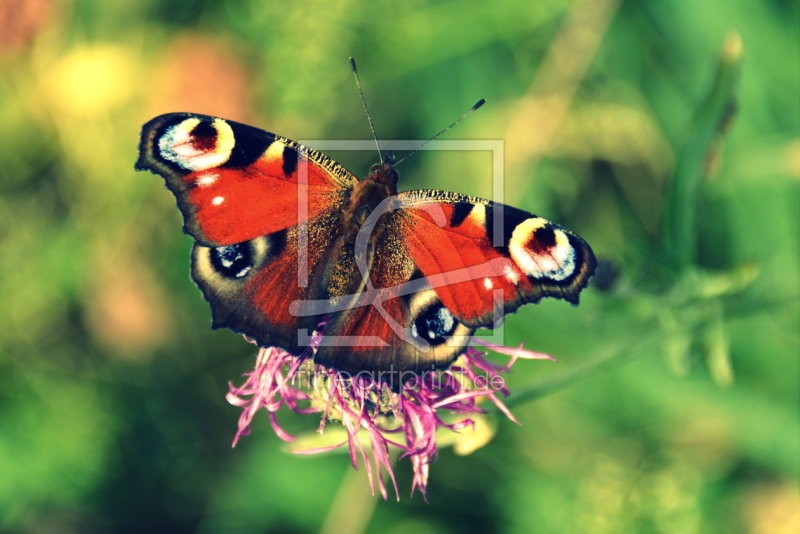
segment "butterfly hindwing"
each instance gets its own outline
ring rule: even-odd
[[[323,299],[326,295],[325,289],[318,282],[328,262],[327,255],[341,230],[341,215],[333,212],[318,216],[307,223],[241,243],[219,247],[207,247],[196,243],[192,255],[192,276],[211,305],[214,328],[226,327],[249,336],[261,346],[278,346],[294,354],[300,354],[306,347],[299,342],[298,332],[313,332],[320,318],[312,316],[295,316],[288,311],[292,301]]]

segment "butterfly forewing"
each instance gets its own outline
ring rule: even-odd
[[[405,246],[421,272],[430,280],[443,303],[462,323],[474,327],[492,327],[504,315],[527,303],[536,302],[547,295],[577,304],[580,291],[586,286],[596,266],[594,255],[586,243],[574,233],[545,219],[521,210],[474,197],[446,192],[425,190],[400,193],[403,233],[408,236]],[[499,238],[495,245],[494,235]]]
[[[175,194],[180,209],[184,216],[184,230],[202,244],[208,246],[232,245],[288,228],[345,204],[349,190],[357,181],[355,177],[331,159],[309,148],[277,135],[235,122],[208,116],[185,113],[173,113],[157,117],[143,126],[137,170],[150,170],[163,176],[169,189]]]

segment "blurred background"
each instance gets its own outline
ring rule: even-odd
[[[260,0],[0,0],[0,530],[18,532],[310,532],[710,533],[795,534],[800,528],[800,7],[796,0],[580,0],[271,2]],[[252,434],[230,449],[240,410],[225,403],[226,385],[253,367],[254,348],[229,331],[211,331],[209,308],[188,276],[191,239],[181,232],[181,217],[161,178],[133,171],[141,125],[160,112],[191,111],[245,122],[294,139],[370,139],[347,59],[354,55],[379,138],[424,140],[485,97],[489,103],[443,138],[504,140],[506,202],[572,227],[592,245],[603,267],[577,309],[555,300],[524,308],[506,320],[506,342],[555,355],[560,362],[521,361],[508,377],[520,426],[497,420],[494,440],[466,457],[444,447],[431,471],[428,500],[408,495],[412,475],[408,459],[396,463],[401,502],[370,497],[364,471],[353,472],[345,454],[298,457],[287,453],[262,412]],[[401,189],[433,188],[491,197],[491,153],[421,152],[401,166]],[[376,153],[332,153],[357,176],[365,175]],[[319,419],[285,414],[279,420],[293,433],[313,432]]]

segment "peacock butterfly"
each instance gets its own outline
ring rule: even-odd
[[[398,192],[394,156],[390,153],[361,181],[329,157],[284,137],[233,121],[191,113],[169,113],[152,119],[143,126],[136,168],[163,176],[184,217],[184,231],[195,240],[191,263],[192,277],[211,305],[214,328],[226,327],[247,335],[263,347],[277,346],[297,356],[305,350],[312,332],[325,320],[325,337],[314,358],[317,363],[352,373],[387,370],[416,372],[449,366],[466,349],[476,328],[495,326],[504,315],[547,296],[578,303],[579,294],[595,271],[596,259],[586,242],[570,230],[528,212],[471,196],[435,190]]]

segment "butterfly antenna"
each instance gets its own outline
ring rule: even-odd
[[[379,161],[383,164],[383,160],[377,136],[375,130],[373,122],[370,114],[361,88],[360,83],[357,72],[356,64],[354,58],[350,57],[349,59],[352,71],[355,78],[360,98],[367,116],[368,120],[376,145],[379,155]]]
[[[412,155],[423,148],[423,147],[443,134],[451,129],[468,115],[476,110],[482,106],[486,101],[485,99],[481,99],[470,109],[452,124],[443,130],[438,133],[411,152],[395,163],[395,165],[399,165],[403,161],[407,159]]]

